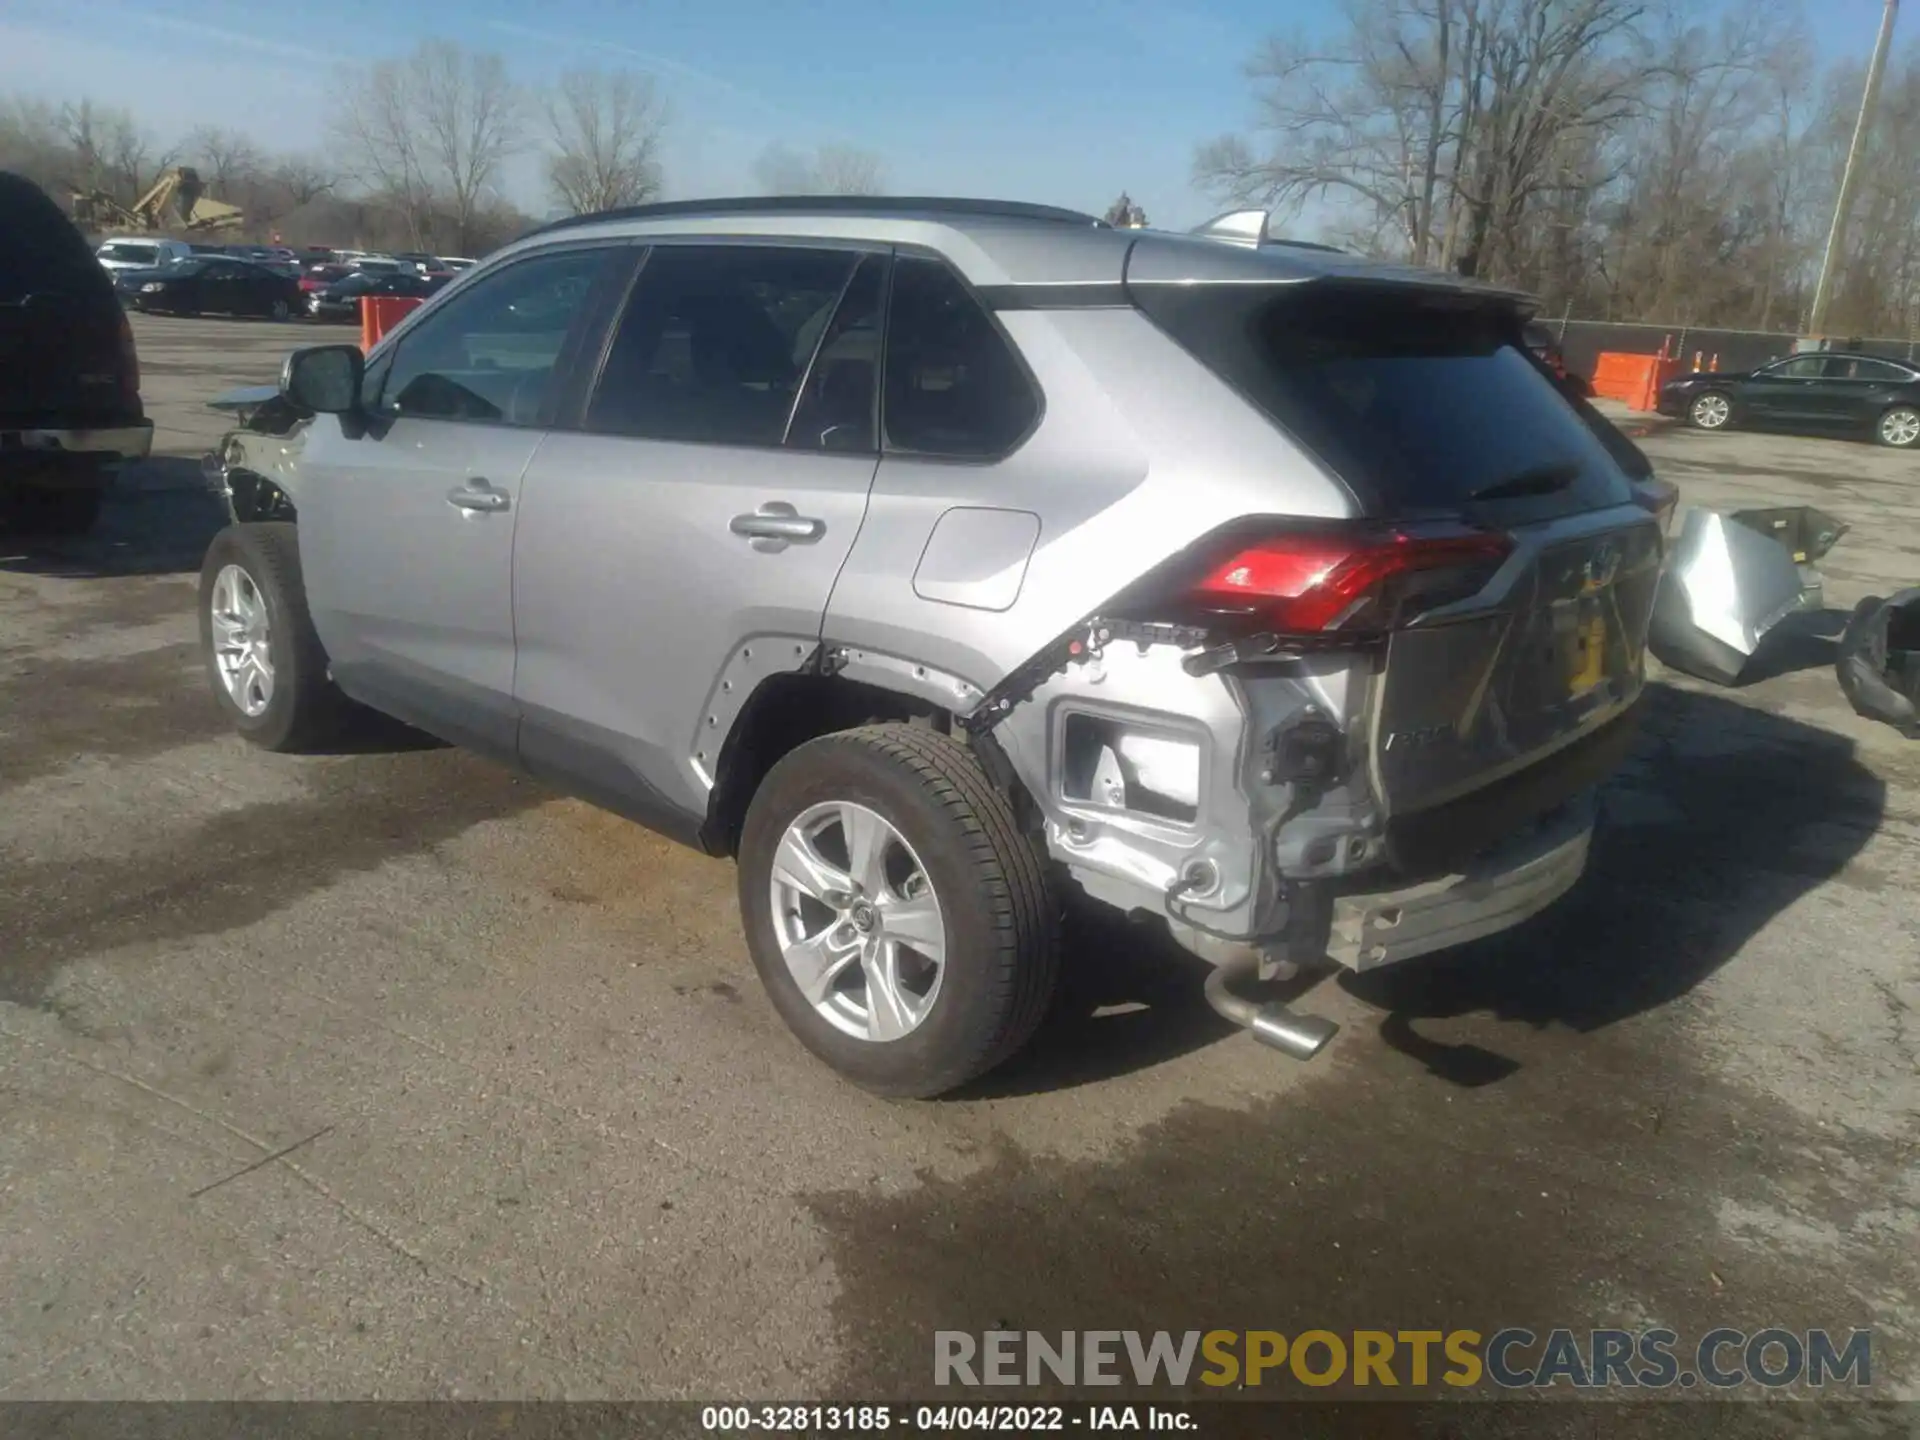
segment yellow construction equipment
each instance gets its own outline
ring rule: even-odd
[[[73,191],[73,218],[83,229],[167,232],[201,232],[237,228],[244,224],[245,216],[241,208],[208,197],[195,169],[177,166],[164,171],[146,193],[130,206],[121,206],[112,196],[100,190]]]

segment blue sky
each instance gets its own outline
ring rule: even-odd
[[[647,4],[584,0],[415,0],[411,6],[356,0],[284,5],[250,0],[8,0],[0,9],[0,91],[64,100],[86,95],[131,107],[163,139],[207,122],[240,128],[276,149],[321,148],[333,62],[405,52],[419,38],[435,34],[504,53],[517,79],[534,85],[573,65],[629,66],[655,73],[675,111],[665,165],[673,195],[752,193],[754,161],[769,144],[855,143],[882,154],[894,192],[976,194],[1054,202],[1099,211],[1124,187],[1159,225],[1198,224],[1214,207],[1187,182],[1195,144],[1246,124],[1252,108],[1241,65],[1266,34],[1329,25],[1340,0],[981,0],[946,5],[879,0],[648,0]],[[1828,54],[1870,52],[1882,0],[1819,0],[1817,36]],[[508,190],[524,204],[540,200],[532,160],[514,164]],[[1678,0],[1703,11],[1742,0]]]

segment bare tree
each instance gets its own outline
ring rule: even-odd
[[[242,133],[216,126],[205,126],[195,130],[187,138],[183,150],[217,198],[224,198],[231,192],[256,179],[266,168],[265,158],[253,141]]]
[[[291,207],[296,208],[310,204],[338,188],[339,178],[332,169],[316,158],[295,155],[284,157],[274,167],[271,175],[274,182],[289,198]]]
[[[777,143],[763,152],[755,166],[756,176],[765,192],[774,195],[877,195],[885,193],[884,163],[876,153],[849,146],[822,146],[809,157]]]
[[[1241,137],[1225,137],[1201,148],[1194,173],[1202,187],[1233,201],[1297,210],[1312,200],[1339,205],[1376,242],[1420,262],[1454,266],[1470,274],[1512,270],[1516,237],[1530,205],[1576,181],[1565,160],[1582,153],[1581,136],[1604,134],[1632,113],[1643,71],[1634,58],[1637,29],[1650,0],[1346,0],[1343,22],[1331,44],[1318,45],[1301,38],[1272,40],[1248,69],[1258,94],[1263,149]]]
[[[651,76],[629,71],[577,70],[564,75],[542,105],[552,150],[546,164],[547,180],[555,201],[577,215],[647,202],[663,189],[659,154],[668,114]]]
[[[470,248],[480,214],[490,201],[503,162],[520,144],[520,102],[499,56],[466,51],[451,41],[424,41],[410,57],[343,71],[333,125],[335,135],[363,182],[386,197],[404,217],[410,242],[421,248],[442,234],[460,249]]]

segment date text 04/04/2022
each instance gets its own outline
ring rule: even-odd
[[[897,1430],[913,1433],[1027,1433],[1076,1430],[1182,1432],[1198,1428],[1193,1416],[1183,1409],[1157,1406],[1111,1405],[997,1405],[959,1404],[908,1406],[878,1405],[723,1405],[702,1407],[702,1429],[725,1433],[876,1433]]]

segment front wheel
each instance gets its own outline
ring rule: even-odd
[[[1732,405],[1728,396],[1719,391],[1708,391],[1694,398],[1687,411],[1689,422],[1696,427],[1707,430],[1715,430],[1726,427],[1732,419]]]
[[[1896,406],[1884,412],[1877,423],[1875,434],[1879,443],[1896,448],[1910,448],[1920,441],[1920,411],[1911,406]]]
[[[961,742],[927,729],[904,725],[881,725],[832,734],[798,747],[776,764],[758,789],[747,814],[739,852],[739,898],[750,951],[768,994],[790,1028],[816,1056],[863,1088],[889,1096],[925,1098],[948,1092],[1004,1062],[1031,1037],[1045,1013],[1059,976],[1059,916],[1040,853],[1019,827],[1013,810]]]
[[[322,744],[342,731],[350,709],[347,700],[327,676],[327,659],[308,612],[294,525],[286,523],[243,523],[230,526],[215,537],[203,563],[199,591],[199,616],[203,654],[214,692],[236,730],[251,743],[271,751],[294,752]]]

